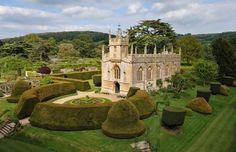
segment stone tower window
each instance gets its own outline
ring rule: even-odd
[[[160,66],[157,66],[157,71],[156,76],[157,74],[157,79],[160,79],[161,77],[161,70]]]
[[[142,81],[143,79],[143,71],[142,67],[140,67],[137,72],[137,79],[138,81]]]
[[[120,68],[116,65],[114,68],[114,78],[116,79],[120,79]]]
[[[151,80],[152,78],[152,68],[150,67],[148,67],[147,72],[147,80]]]

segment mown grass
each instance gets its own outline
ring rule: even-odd
[[[210,100],[210,104],[213,108],[213,113],[210,115],[204,115],[193,112],[193,117],[186,117],[184,125],[181,134],[176,136],[170,135],[164,132],[160,131],[160,125],[161,112],[158,112],[158,115],[154,115],[144,121],[148,129],[147,133],[135,139],[126,139],[122,140],[109,138],[102,134],[101,130],[81,131],[63,132],[46,130],[30,126],[26,126],[21,132],[10,138],[0,139],[0,152],[6,152],[9,148],[11,152],[26,151],[35,151],[33,152],[42,151],[49,151],[72,152],[76,151],[87,152],[127,152],[131,151],[130,143],[148,138],[154,146],[157,146],[159,151],[164,152],[212,152],[210,151],[219,152],[234,152],[236,143],[235,131],[236,121],[236,88],[231,88],[231,92],[229,97],[219,96],[212,96]],[[180,99],[171,99],[171,105],[182,107],[185,107],[186,103],[190,101],[196,94],[196,88],[182,93]],[[0,108],[9,108],[14,109],[14,105],[8,103],[4,100],[0,100]],[[156,101],[162,100],[160,96],[154,97]]]

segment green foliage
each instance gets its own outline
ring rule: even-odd
[[[40,80],[40,85],[43,85],[52,84],[53,82],[52,78],[48,75],[46,75],[43,77],[44,78]]]
[[[212,112],[212,108],[205,99],[206,98],[200,97],[198,97],[193,99],[185,106],[191,109],[196,112],[198,112],[204,114],[211,114]]]
[[[194,74],[198,77],[199,80],[203,85],[208,84],[212,81],[217,78],[218,72],[218,66],[214,61],[200,60],[194,64],[193,69]]]
[[[219,82],[212,82],[210,85],[210,89],[212,94],[215,95],[220,93],[220,89],[221,83]]]
[[[182,61],[188,62],[187,63],[189,64],[193,62],[196,58],[200,57],[200,53],[203,49],[203,47],[200,41],[194,37],[190,35],[188,35],[181,37],[177,42],[178,48],[179,46],[182,50],[182,55],[181,53]]]
[[[33,126],[54,130],[68,130],[66,131],[77,130],[98,129],[101,127],[102,123],[106,120],[108,112],[112,105],[112,103],[96,104],[89,104],[76,106],[72,105],[62,105],[50,103],[41,103],[37,104],[30,118],[30,122]]]
[[[96,74],[92,76],[93,82],[95,85],[96,86],[101,86],[101,85],[102,81],[101,83],[102,79],[101,81],[102,77],[101,74]]]
[[[0,97],[3,97],[4,95],[2,91],[0,89]]]
[[[138,111],[134,105],[130,102],[126,100],[121,100],[114,104],[109,111],[108,114],[106,121],[102,124],[102,130],[105,135],[115,138],[134,138],[144,133],[145,132],[145,128],[144,123],[140,120],[139,119],[139,115]]]
[[[149,45],[154,46],[156,45],[159,48],[161,48],[169,43],[175,43],[176,39],[176,35],[170,24],[163,22],[160,19],[156,20],[147,20],[141,21],[141,23],[140,24],[130,28],[128,32],[130,40],[130,43],[134,43],[135,44],[139,46],[137,47],[143,47],[139,45],[145,44]]]
[[[223,85],[232,86],[234,81],[234,78],[230,76],[223,76],[221,80],[221,81]]]
[[[209,102],[211,95],[211,91],[207,89],[199,89],[198,88],[196,97],[202,97],[208,102]]]
[[[69,43],[61,43],[59,46],[59,50],[57,56],[61,58],[72,57],[78,57],[79,55],[79,51],[75,49],[73,44]]]
[[[32,88],[31,87],[31,86],[29,82],[22,80],[18,80],[20,81],[17,81],[15,85],[13,87],[12,91],[11,96],[7,98],[7,101],[13,103],[17,103],[19,100],[21,95],[26,91]]]
[[[147,92],[148,91],[142,90],[137,90],[135,94],[135,95],[132,96],[126,99],[129,99],[127,100],[134,104],[138,111],[140,116],[140,119],[144,119],[150,117],[154,111],[155,109],[155,104],[154,102]]]
[[[182,108],[178,107],[168,106],[163,109],[162,118],[162,123],[163,123],[169,127],[174,127],[183,125],[184,123],[186,112],[186,110]]]
[[[57,80],[67,82],[73,83],[77,90],[84,91],[91,89],[91,87],[88,81],[84,80],[82,80],[71,78],[54,77],[50,77],[54,80]]]
[[[37,103],[46,101],[53,98],[64,95],[74,93],[76,92],[75,86],[71,83],[65,82],[61,82],[59,83],[51,84],[35,88],[25,91],[22,95],[19,101],[15,110],[16,116],[20,119],[22,119],[28,116],[30,116],[34,108]]]
[[[92,76],[96,74],[101,74],[101,71],[86,71],[82,72],[73,72],[62,74],[54,74],[51,76],[58,77],[71,78],[75,79],[86,80],[92,79]]]
[[[213,54],[215,58],[217,63],[219,66],[219,75],[221,76],[225,75],[232,76],[236,77],[236,58],[236,54],[229,42],[222,38],[219,38],[215,40],[211,43],[213,50]]]
[[[141,89],[137,87],[130,87],[128,92],[126,98],[128,98],[136,94],[137,91]]]

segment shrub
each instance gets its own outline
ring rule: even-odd
[[[75,79],[69,78],[54,77],[50,77],[54,80],[58,80],[61,81],[70,82],[74,84],[77,90],[84,91],[91,89],[90,85],[88,81]]]
[[[69,94],[76,92],[75,86],[71,83],[66,82],[63,82],[59,83],[51,84],[35,88],[28,90],[22,94],[22,95],[16,107],[15,113],[18,118],[21,119],[31,115],[32,112],[34,108],[37,103],[46,101],[53,98],[64,95]]]
[[[52,84],[53,82],[53,81],[50,76],[46,75],[48,76],[44,76],[43,79],[40,80],[40,85]]]
[[[223,85],[232,86],[234,82],[234,78],[230,76],[223,76],[221,80],[221,81]]]
[[[30,118],[30,123],[34,126],[47,129],[54,130],[62,130],[67,131],[78,130],[97,129],[101,128],[102,123],[106,120],[108,112],[112,105],[112,103],[96,104],[89,104],[76,106],[72,105],[59,104],[47,103],[40,103],[38,104],[37,104]]]
[[[165,123],[163,124],[169,127],[174,127],[183,125],[186,113],[186,110],[182,108],[170,106],[168,106],[163,109],[162,118],[162,123]]]
[[[220,94],[224,96],[229,96],[229,88],[227,86],[223,85],[221,85],[220,88]]]
[[[193,111],[205,114],[209,114],[212,113],[212,109],[211,107],[205,99],[206,98],[200,97],[196,97],[198,98],[194,98],[193,100],[188,103],[186,107],[187,107],[193,110]]]
[[[106,120],[102,125],[102,130],[105,135],[115,138],[133,138],[138,136],[144,133],[145,131],[145,127],[143,121],[139,120],[139,115],[138,111],[134,105],[130,102],[126,100],[122,100],[111,106],[113,107],[109,110],[108,115]]]
[[[193,111],[189,108],[185,108],[186,112],[186,116],[190,116],[190,118],[193,114]]]
[[[210,85],[210,87],[211,93],[215,95],[220,93],[220,89],[221,83],[217,82],[212,82]]]
[[[17,103],[19,101],[20,97],[25,91],[30,89],[31,87],[30,83],[26,81],[22,80],[18,80],[20,81],[17,81],[15,85],[13,87],[12,91],[11,96],[7,98],[7,101],[13,103]]]
[[[69,78],[76,79],[85,80],[92,79],[92,76],[96,74],[101,74],[101,71],[87,71],[83,72],[74,72],[62,74],[54,74],[51,76],[58,77]]]
[[[0,97],[3,97],[4,95],[2,91],[0,89]]]
[[[147,92],[148,91],[142,90],[137,90],[137,92],[132,96],[127,99],[130,101],[135,105],[139,112],[140,118],[140,119],[144,119],[148,117],[154,112],[155,108],[155,104],[153,100],[151,98]]]
[[[236,81],[234,81],[232,86],[235,87],[236,87]]]
[[[196,97],[201,97],[205,98],[206,101],[209,102],[211,94],[211,91],[207,89],[199,89],[198,91],[197,89],[197,93]]]
[[[92,76],[93,82],[95,85],[96,86],[101,86],[101,80],[102,82],[101,78],[102,80],[101,75],[102,74],[97,74]]]
[[[50,74],[51,73],[51,69],[49,67],[45,66],[41,67],[40,67],[37,72],[43,74]]]
[[[131,97],[131,96],[135,95],[135,93],[139,90],[141,89],[137,87],[130,87],[128,93],[127,94],[127,98]]]

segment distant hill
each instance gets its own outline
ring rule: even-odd
[[[48,38],[52,37],[58,42],[65,40],[65,41],[69,40],[68,41],[75,39],[79,39],[84,36],[89,37],[91,38],[93,42],[108,41],[108,35],[109,34],[100,32],[86,31],[72,31],[68,32],[55,32],[43,33],[35,34],[44,39],[48,39]],[[3,39],[3,41],[8,42],[20,40],[21,40],[26,36],[20,36],[22,37],[17,37],[13,38]]]

